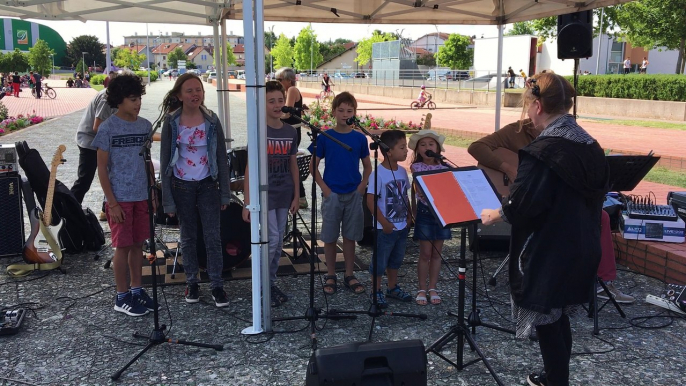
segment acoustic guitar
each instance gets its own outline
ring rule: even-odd
[[[477,167],[485,171],[486,174],[493,184],[498,192],[503,197],[509,196],[510,185],[513,183],[506,174],[499,170],[489,168],[478,162]],[[492,151],[495,155],[503,161],[515,166],[515,168],[518,164],[518,155],[510,150],[505,148],[498,148]]]
[[[60,261],[62,257],[62,249],[59,243],[59,234],[65,224],[65,220],[61,218],[58,224],[52,226],[52,210],[56,178],[57,168],[60,164],[64,163],[63,154],[66,149],[65,145],[60,145],[54,155],[51,164],[51,169],[44,210],[43,212],[37,207],[30,213],[29,218],[31,226],[31,233],[25,244],[23,251],[23,257],[26,262],[35,264],[54,263]]]

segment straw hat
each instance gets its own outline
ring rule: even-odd
[[[415,150],[418,142],[423,138],[427,137],[432,138],[439,144],[440,151],[444,151],[443,144],[445,140],[445,136],[439,134],[432,130],[421,130],[411,135],[408,145],[410,149]]]

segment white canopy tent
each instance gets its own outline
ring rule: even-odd
[[[247,104],[248,145],[249,161],[252,171],[259,170],[259,178],[250,178],[250,201],[252,240],[252,256],[260,256],[259,260],[253,258],[253,325],[243,333],[258,333],[264,330],[271,330],[268,271],[266,260],[266,219],[266,126],[264,112],[264,55],[256,47],[264,47],[263,21],[374,24],[438,24],[493,25],[499,27],[498,74],[502,74],[502,33],[505,24],[620,4],[631,0],[367,0],[189,0],[183,1],[161,0],[10,0],[0,3],[0,16],[26,19],[98,21],[213,25],[215,41],[226,40],[225,19],[243,20],[245,39],[247,101],[256,100],[255,104]],[[217,44],[218,62],[222,70],[217,72],[218,79],[217,94],[219,105],[219,115],[225,127],[226,137],[230,138],[230,119],[228,107],[225,46]],[[500,127],[501,84],[499,80],[496,101],[496,129]]]

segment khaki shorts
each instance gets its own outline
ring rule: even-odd
[[[349,240],[358,241],[363,238],[364,216],[362,206],[362,198],[357,191],[353,191],[352,193],[340,194],[332,192],[328,197],[323,198],[322,207],[322,225],[319,239],[326,243],[333,243],[337,241],[341,233],[344,238]]]

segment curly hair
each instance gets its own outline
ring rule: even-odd
[[[145,87],[141,78],[134,74],[125,74],[116,77],[110,81],[107,88],[106,97],[107,104],[112,108],[117,108],[124,100],[126,98],[133,96],[137,97],[145,94]]]

